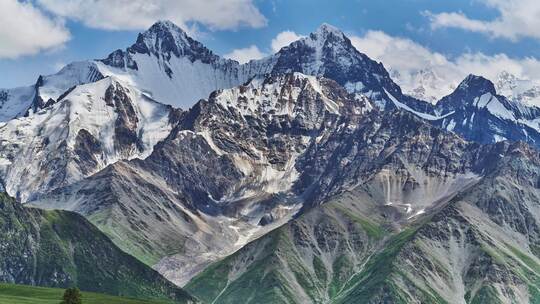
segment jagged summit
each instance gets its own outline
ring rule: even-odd
[[[448,113],[459,108],[473,106],[477,99],[485,95],[488,100],[491,96],[495,96],[497,95],[494,84],[489,80],[481,76],[469,74],[459,85],[454,92],[443,98],[437,103],[437,107],[439,108],[441,113]]]
[[[436,105],[438,113],[445,117],[437,122],[444,129],[455,132],[468,140],[484,143],[492,143],[507,140],[517,141],[521,140],[538,145],[540,138],[538,131],[539,127],[537,122],[540,112],[537,108],[524,106],[522,103],[513,101],[498,93],[493,82],[481,76],[471,74],[464,79],[454,92],[440,100]]]
[[[334,26],[327,23],[322,23],[312,35],[318,36],[321,37],[327,37],[331,35],[342,38],[345,37],[344,33],[338,28]]]
[[[146,44],[150,48],[154,47],[158,48],[161,45],[154,45],[158,42],[169,42],[178,45],[190,45],[189,37],[185,31],[171,21],[158,21],[152,25],[149,29],[139,34],[137,39],[137,43],[142,43]]]
[[[147,54],[152,54],[158,57],[163,57],[169,60],[172,54],[177,57],[186,56],[192,61],[201,60],[202,62],[209,63],[213,61],[220,60],[218,56],[208,49],[201,43],[193,39],[182,29],[171,21],[158,21],[147,30],[139,35],[135,44],[127,50],[131,52]]]
[[[352,46],[352,44],[350,40],[341,30],[334,26],[326,23],[323,23],[314,31],[304,38],[299,40],[299,42],[315,47],[317,49],[321,49],[319,52],[324,48],[339,50],[345,50],[348,52],[353,53],[357,50]]]
[[[150,26],[146,32],[160,32],[164,31],[173,32],[178,32],[185,33],[185,31],[179,26],[173,22],[169,20],[160,20],[156,22],[151,26]]]
[[[495,85],[489,80],[481,76],[469,74],[460,84],[456,90],[468,90],[473,91],[477,94],[482,95],[486,93],[490,93],[494,95],[496,94]]]

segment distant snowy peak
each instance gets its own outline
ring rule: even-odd
[[[465,78],[451,94],[442,98],[437,104],[438,111],[443,114],[453,111],[457,109],[469,106],[475,98],[479,97],[488,93],[493,96],[497,94],[493,83],[484,77],[470,74]]]
[[[474,75],[470,73],[459,85],[456,90],[457,91],[467,92],[471,92],[479,94],[483,94],[487,93],[496,94],[495,84],[489,80],[481,76]]]
[[[35,88],[35,96],[29,109],[27,114],[36,112],[45,107],[52,104],[65,95],[77,85],[89,83],[103,79],[104,75],[99,70],[96,64],[90,61],[82,61],[68,64],[57,73],[49,76],[40,76],[34,86]]]
[[[495,85],[498,93],[506,97],[511,100],[522,103],[523,105],[528,106],[540,107],[540,84],[530,80],[526,79],[522,79],[508,72],[504,71],[497,76],[497,79]]]
[[[91,61],[82,61],[68,64],[57,73],[49,76],[39,76],[36,82],[33,86],[22,87],[13,89],[0,90],[0,122],[4,122],[14,118],[32,114],[54,103],[71,89],[77,85],[93,82],[101,79],[104,77],[99,70],[96,64]]]
[[[525,106],[520,102],[511,100],[497,93],[495,86],[492,82],[482,76],[468,75],[460,84],[453,93],[440,100],[436,106],[437,113],[445,118],[436,123],[444,129],[455,132],[468,140],[484,143],[492,143],[505,140],[517,141],[521,140],[538,146],[540,142],[540,108]]]
[[[437,105],[439,111],[443,113],[453,111],[459,108],[476,107],[481,107],[489,105],[493,114],[501,118],[513,120],[524,119],[530,120],[540,117],[540,108],[533,105],[523,103],[523,101],[506,97],[504,93],[498,90],[504,91],[500,81],[496,84],[483,77],[474,75],[469,75],[464,79],[453,93],[442,99]],[[495,101],[500,105],[497,111],[493,108]],[[494,102],[482,102],[482,101],[492,100]]]
[[[442,97],[448,95],[456,89],[457,85],[456,83],[449,83],[448,80],[440,76],[432,69],[428,68],[424,68],[408,73],[401,73],[397,70],[390,69],[389,71],[393,80],[402,88],[404,94],[411,96],[417,99],[426,101],[432,104],[436,104]]]
[[[514,75],[506,71],[503,71],[497,75],[496,83],[496,87],[499,92],[504,93],[510,92],[515,89],[517,88],[519,79]]]
[[[440,100],[437,104],[438,113],[444,114],[455,111],[460,111],[472,108],[484,108],[490,105],[498,104],[500,106],[494,114],[498,114],[507,118],[514,117],[511,113],[514,110],[512,104],[502,96],[497,95],[497,92],[493,83],[484,77],[470,74],[459,84],[455,91]]]
[[[25,86],[27,87],[22,87],[10,89],[0,89],[0,122],[4,122],[17,117],[23,116],[31,106],[33,100],[35,95],[35,86]]]

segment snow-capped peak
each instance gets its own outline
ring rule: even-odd
[[[132,48],[137,51],[144,53],[148,52],[153,54],[168,53],[172,52],[178,57],[184,54],[186,50],[192,47],[196,42],[189,37],[180,27],[169,21],[159,21],[154,24],[146,31],[140,34],[139,35],[136,43]]]
[[[517,102],[525,106],[529,106],[540,107],[540,84],[531,80],[519,78],[519,77],[506,71],[502,71],[497,77],[496,85],[497,92],[510,100]]]
[[[517,83],[519,80],[516,76],[512,74],[507,71],[502,71],[497,75],[497,79],[496,84],[497,89],[502,88],[504,88],[513,89],[517,87]]]
[[[401,73],[397,70],[393,69],[389,71],[393,80],[400,86],[404,93],[420,100],[426,101],[432,104],[436,104],[441,97],[446,96],[453,92],[459,83],[450,82],[445,78],[440,76],[434,69],[428,67],[411,71],[407,73]]]
[[[164,32],[162,31],[181,33],[185,33],[182,28],[181,28],[170,20],[160,20],[156,22],[145,32]]]
[[[351,45],[350,40],[346,37],[342,31],[335,27],[326,23],[324,23],[308,36],[298,41],[302,44],[306,44],[314,48],[320,52],[324,46],[328,47],[339,49],[345,49],[350,50]]]
[[[315,36],[319,38],[320,37],[325,38],[331,35],[342,38],[345,36],[341,30],[340,30],[336,27],[327,23],[322,23],[318,28],[313,34]]]
[[[474,75],[470,73],[458,86],[457,90],[473,92],[477,93],[478,95],[482,95],[486,93],[490,93],[494,96],[496,94],[495,85],[489,80],[481,76]]]

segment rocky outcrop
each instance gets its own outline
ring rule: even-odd
[[[482,151],[487,158],[498,157],[498,161],[484,170],[482,177],[465,186],[405,221],[395,217],[401,212],[400,205],[384,203],[369,181],[327,199],[323,205],[313,208],[291,222],[255,241],[223,260],[211,265],[188,283],[187,289],[208,301],[216,303],[229,303],[259,299],[263,303],[534,303],[538,296],[538,212],[538,188],[534,183],[540,165],[538,152],[522,144],[510,145],[502,143],[494,146],[476,147],[472,150]],[[243,288],[250,286],[273,286],[273,288]]]

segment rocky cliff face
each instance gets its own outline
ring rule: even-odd
[[[336,127],[342,116],[363,116],[372,108],[366,99],[356,100],[333,81],[295,73],[277,77],[258,78],[243,86],[213,93],[208,100],[201,101],[180,117],[179,122],[167,138],[158,144],[147,159],[119,162],[80,182],[55,190],[31,203],[39,207],[68,209],[84,214],[116,241],[120,247],[152,265],[167,256],[157,267],[181,283],[200,270],[202,266],[239,248],[249,240],[287,221],[301,207],[302,199],[291,190],[299,175],[296,159],[306,150],[310,143]]]
[[[412,303],[421,303],[422,301],[460,303],[533,303],[538,301],[538,252],[536,251],[538,230],[537,198],[539,193],[535,183],[538,166],[538,152],[520,144],[513,145],[501,144],[493,148],[499,155],[500,160],[474,187],[454,198],[440,211],[422,221],[398,250],[394,251],[391,261],[384,258],[388,255],[379,254],[373,258],[373,264],[383,260],[390,265],[379,286],[371,290],[357,286],[352,288],[336,301],[345,303],[354,299],[368,299],[373,303],[406,301]],[[364,280],[369,280],[381,274],[365,272]]]
[[[532,303],[538,300],[537,208],[538,187],[535,183],[539,153],[524,145],[499,144],[494,146],[461,145],[450,135],[445,141],[466,161],[455,168],[471,170],[475,175],[462,181],[451,191],[430,180],[418,181],[409,176],[409,182],[399,184],[395,180],[403,180],[401,164],[381,162],[382,171],[389,181],[387,189],[380,189],[380,173],[325,200],[323,205],[311,209],[296,219],[244,247],[232,255],[210,266],[188,283],[187,289],[207,301],[217,303],[232,303],[239,300],[250,303],[254,298],[259,303],[517,303]],[[441,175],[433,164],[417,171],[451,181],[452,174]],[[413,191],[424,193],[408,203]],[[437,157],[439,165],[452,163]],[[406,166],[411,173],[413,164],[409,161]],[[432,191],[425,191],[429,185]],[[422,204],[429,201],[429,207]]]
[[[516,158],[508,144],[486,146],[465,141],[453,133],[442,130],[404,110],[379,110],[366,99],[360,99],[331,80],[295,73],[256,79],[245,85],[216,92],[181,115],[177,124],[167,138],[158,144],[147,159],[117,163],[98,173],[77,183],[56,190],[31,203],[44,208],[60,208],[81,212],[105,232],[122,248],[155,267],[175,282],[183,285],[196,275],[186,286],[204,300],[226,303],[254,298],[258,303],[278,299],[284,303],[368,301],[438,301],[457,302],[485,296],[476,289],[480,273],[458,284],[450,274],[440,283],[440,289],[426,290],[420,278],[397,278],[406,265],[398,262],[412,255],[421,232],[437,222],[431,218],[452,213],[464,196],[478,190],[487,180],[499,178],[500,160],[505,157]],[[503,301],[509,297],[533,298],[534,293],[520,292],[524,286],[507,283],[492,296]],[[248,281],[258,282],[260,287],[277,283],[278,289],[244,289]],[[451,281],[465,291],[461,296],[451,292]],[[428,260],[425,272],[435,276],[432,263],[443,262]],[[271,232],[294,217],[299,218]],[[505,248],[494,247],[495,255]],[[481,258],[478,267],[496,267],[484,265]],[[536,153],[523,145],[531,156]]]

